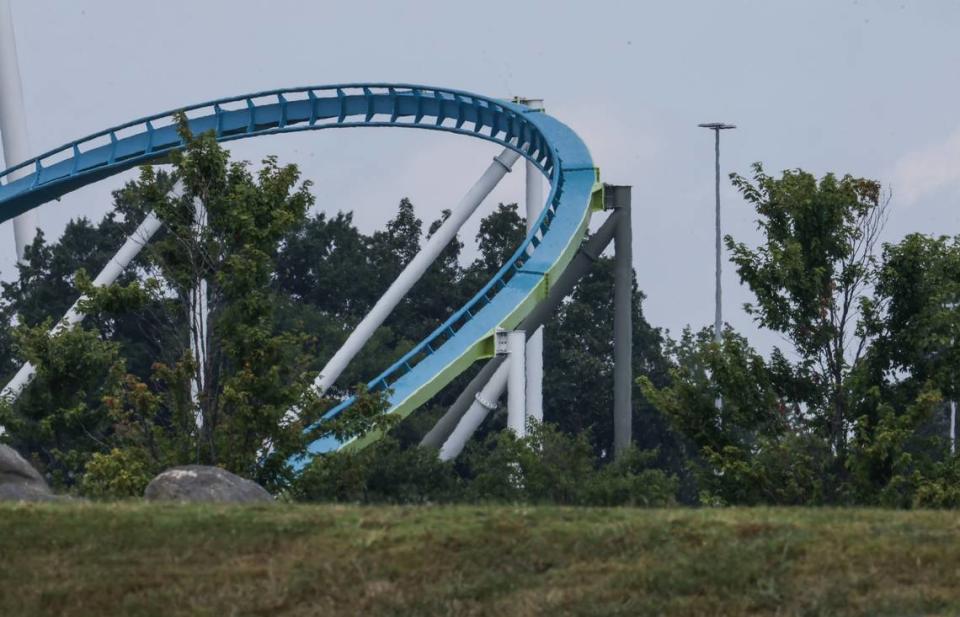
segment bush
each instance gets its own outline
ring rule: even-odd
[[[587,485],[588,503],[597,506],[628,506],[659,507],[675,505],[680,482],[675,476],[666,474],[663,470],[650,468],[659,453],[655,450],[641,451],[632,447],[598,472],[594,481]]]
[[[311,501],[379,503],[416,503],[443,502],[457,499],[460,494],[460,482],[451,464],[440,461],[435,450],[417,447],[402,449],[395,438],[385,437],[377,443],[359,451],[336,452],[317,457],[295,482],[292,491],[295,498]]]
[[[435,450],[416,447],[403,449],[395,438],[388,437],[363,450],[332,453],[316,458],[295,483],[291,492],[294,498],[311,501],[378,503],[472,502],[477,503],[525,503],[571,505],[605,505],[662,506],[674,503],[678,487],[677,479],[649,466],[656,457],[656,452],[630,451],[613,463],[600,468],[596,466],[588,434],[572,435],[563,434],[553,424],[533,424],[526,438],[518,439],[510,430],[492,434],[483,442],[470,444],[461,464],[440,461]]]
[[[81,483],[81,492],[87,496],[97,498],[120,498],[141,496],[153,476],[141,451],[130,449],[114,449],[107,453],[94,453],[87,464]]]
[[[920,478],[915,492],[913,496],[913,506],[920,508],[960,508],[960,457],[953,456],[947,460],[934,465],[932,473],[927,477]]]

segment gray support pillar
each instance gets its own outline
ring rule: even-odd
[[[570,294],[577,283],[589,270],[609,243],[613,240],[616,227],[622,214],[619,210],[615,210],[600,227],[580,248],[568,266],[549,290],[547,298],[535,306],[518,327],[529,334],[534,332],[550,319],[563,300]],[[440,449],[453,432],[460,420],[474,402],[476,396],[490,380],[501,364],[505,361],[505,357],[495,357],[486,364],[461,393],[454,403],[422,440],[420,446]]]
[[[631,186],[608,186],[606,191],[619,217],[615,237],[614,346],[614,454],[619,457],[632,443],[632,395],[633,381],[632,358],[632,290],[633,278],[632,259]]]

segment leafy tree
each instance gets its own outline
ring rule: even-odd
[[[697,480],[701,502],[709,504],[789,504],[816,503],[823,500],[822,474],[831,457],[803,429],[803,416],[784,403],[774,372],[745,339],[727,328],[720,344],[715,342],[711,328],[705,328],[694,334],[687,328],[678,342],[670,342],[667,347],[671,365],[669,386],[657,388],[649,378],[640,378],[644,392],[657,408],[667,416],[676,430],[685,437],[691,449],[687,458]],[[718,409],[718,398],[724,402]]]
[[[951,501],[942,490],[929,488],[950,478],[955,465],[948,450],[948,415],[944,397],[955,400],[958,395],[957,373],[960,369],[960,355],[956,344],[960,328],[960,240],[943,237],[937,238],[911,234],[898,243],[885,246],[873,297],[865,305],[864,331],[874,339],[858,379],[866,393],[859,407],[856,441],[859,446],[851,463],[861,500],[901,506],[916,502],[928,505]]]
[[[287,411],[296,405],[304,422],[315,418],[321,404],[308,392],[306,336],[296,331],[280,331],[276,326],[276,294],[272,287],[275,262],[282,240],[304,221],[312,199],[307,182],[297,186],[298,172],[294,166],[280,167],[274,158],[267,158],[255,175],[245,163],[231,163],[212,135],[191,136],[181,118],[180,130],[187,141],[186,150],[170,158],[184,189],[182,196],[170,193],[171,178],[148,167],[118,195],[118,218],[138,222],[151,210],[165,223],[162,229],[142,254],[138,275],[106,289],[85,288],[89,298],[84,307],[99,330],[79,330],[52,337],[33,331],[22,336],[28,356],[38,367],[38,379],[17,404],[11,426],[29,427],[24,418],[43,428],[61,417],[92,416],[89,424],[65,428],[86,435],[97,445],[73,443],[70,451],[88,459],[94,450],[121,460],[145,460],[152,472],[171,464],[194,462],[219,465],[274,486],[282,479],[285,457],[302,446],[301,422],[284,419]],[[148,375],[116,374],[116,346],[105,339],[125,319],[158,323],[158,329],[141,328],[140,335],[164,351],[152,364]],[[196,363],[190,351],[190,295],[202,279],[208,282],[210,312],[207,363]],[[60,393],[46,383],[59,366],[57,356],[40,352],[70,343],[71,348],[59,350],[64,360],[91,367],[91,384],[65,374],[63,388],[78,394]],[[51,449],[42,439],[23,444],[33,455]],[[55,258],[39,260],[46,268],[45,285],[50,287]],[[46,252],[55,257],[58,250],[75,257],[76,249],[62,244]],[[8,289],[18,306],[31,304]],[[30,432],[11,430],[14,439],[24,439]],[[103,382],[108,362],[114,379]],[[205,225],[198,226],[199,213],[205,212]],[[99,363],[90,360],[93,353],[104,357]],[[17,290],[28,289],[23,280]],[[33,246],[43,249],[42,239]]]
[[[125,368],[116,343],[105,340],[91,329],[77,328],[50,337],[48,331],[52,323],[48,320],[35,327],[23,325],[16,330],[16,345],[19,356],[36,366],[36,376],[31,386],[24,391],[15,405],[0,400],[0,425],[6,428],[5,440],[42,470],[55,486],[70,486],[79,478],[91,454],[103,448],[111,424],[101,408],[100,395],[103,389],[119,382]]]
[[[868,339],[858,325],[860,305],[865,299],[875,272],[875,245],[884,220],[885,206],[878,183],[866,179],[828,174],[819,180],[803,170],[785,171],[779,179],[767,175],[759,163],[754,165],[753,180],[732,173],[733,183],[757,213],[762,240],[756,249],[727,237],[726,244],[741,281],[747,284],[757,300],[744,308],[761,326],[785,335],[797,357],[796,372],[808,386],[793,393],[805,405],[810,425],[827,439],[837,458],[839,470],[843,468],[849,435],[853,427],[853,402],[849,379],[853,368],[861,361]]]

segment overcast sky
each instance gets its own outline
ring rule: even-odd
[[[657,2],[571,1],[476,2],[252,0],[12,0],[31,145],[37,153],[127,120],[215,98],[283,87],[354,81],[410,82],[457,88],[491,96],[543,97],[549,112],[570,125],[586,142],[606,182],[634,186],[634,259],[648,320],[677,334],[684,325],[704,326],[713,320],[713,136],[696,124],[724,120],[740,127],[723,134],[721,172],[748,173],[751,162],[762,161],[769,172],[798,167],[820,174],[833,171],[879,179],[894,192],[885,238],[893,241],[912,231],[956,235],[960,228],[960,1],[854,0]],[[364,232],[383,225],[404,195],[410,198],[426,221],[455,204],[497,151],[491,144],[431,132],[358,129],[269,137],[232,144],[235,156],[256,162],[269,153],[299,165],[325,211],[354,210]],[[40,208],[38,222],[49,236],[58,236],[67,220],[84,215],[97,221],[110,206],[110,192],[123,182],[115,177]],[[724,273],[726,319],[764,350],[777,338],[758,332],[739,307],[750,298],[728,264]],[[749,242],[757,240],[752,212],[723,179],[724,231]],[[523,173],[513,173],[481,209],[488,213],[496,202],[522,199]],[[9,279],[15,262],[11,223],[0,228],[0,273]],[[469,244],[476,229],[475,220],[464,231]]]

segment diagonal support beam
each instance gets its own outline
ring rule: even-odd
[[[95,287],[104,287],[112,284],[140,252],[162,225],[161,221],[152,213],[150,213],[114,256],[103,268],[91,284]],[[35,375],[35,367],[27,361],[0,392],[0,398],[13,402],[32,381]],[[83,320],[85,315],[80,309],[80,304],[86,298],[81,296],[68,310],[50,333],[55,334],[71,329]]]
[[[360,323],[356,326],[342,346],[326,364],[314,382],[313,388],[320,397],[330,388],[396,306],[455,237],[461,227],[508,172],[519,157],[519,153],[505,148],[493,161],[481,177],[461,200],[450,216],[430,238],[424,247],[406,267]]]

